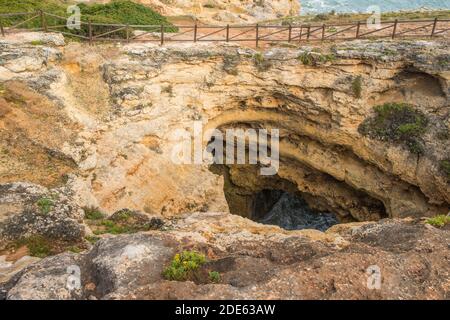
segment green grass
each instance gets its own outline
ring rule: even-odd
[[[450,178],[450,160],[441,160],[440,162],[440,166],[442,170],[449,180]]]
[[[170,264],[163,272],[163,277],[168,280],[179,281],[184,281],[188,279],[199,267],[206,263],[206,256],[195,251],[183,251],[180,253],[176,254]]]
[[[100,237],[96,236],[86,236],[85,239],[92,244],[94,244],[101,239]]]
[[[116,24],[147,25],[165,25],[165,32],[174,32],[178,30],[163,16],[154,11],[150,8],[140,4],[127,0],[115,0],[106,4],[90,4],[78,3],[81,13],[81,20],[85,22],[90,20],[95,23]],[[35,12],[39,10],[67,18],[69,15],[66,10],[73,2],[66,2],[55,0],[22,0],[18,1],[4,0],[0,0],[0,13],[27,12]],[[6,17],[2,21],[5,26],[10,26],[25,20],[26,18],[22,16]],[[88,35],[88,25],[83,25],[81,30],[59,29],[64,31],[86,36]],[[64,20],[48,16],[46,17],[47,25],[60,25],[65,23]],[[34,28],[41,27],[41,23],[40,19],[35,19],[23,25],[26,28]],[[94,34],[98,34],[113,30],[112,27],[104,26],[94,26]],[[126,36],[126,32],[123,30],[109,35],[123,38]]]
[[[359,75],[353,79],[352,84],[352,91],[355,97],[359,99],[360,98],[362,97],[362,77]]]
[[[36,204],[39,208],[42,214],[47,214],[50,212],[54,205],[54,203],[52,199],[44,197],[41,198],[36,201]]]
[[[215,271],[210,271],[208,275],[209,276],[209,280],[213,283],[219,283],[221,279],[221,276],[219,272]]]
[[[104,214],[97,208],[83,208],[85,214],[85,218],[89,220],[99,220],[104,218]]]
[[[439,215],[432,218],[430,218],[425,222],[435,227],[441,228],[450,223],[450,216],[444,215]]]
[[[269,60],[265,59],[264,55],[260,52],[258,52],[254,54],[253,57],[254,64],[258,71],[262,72],[267,71],[272,67],[272,63]]]
[[[88,224],[93,231],[94,235],[108,234],[112,234],[116,235],[121,234],[129,234],[152,229],[151,221],[144,221],[140,220],[132,210],[124,209],[116,213],[112,216],[106,219],[103,214],[96,209],[85,209],[85,218]]]
[[[332,54],[326,54],[307,52],[303,52],[296,58],[300,61],[305,65],[309,65],[314,66],[323,63],[331,62],[336,60],[336,57]]]
[[[362,13],[338,13],[328,12],[330,13],[310,14],[269,20],[259,23],[263,24],[290,23],[294,25],[303,23],[306,24],[310,23],[315,24],[319,24],[324,22],[328,24],[345,23],[359,21],[366,21],[370,16],[370,14]],[[380,18],[384,21],[390,20],[391,21],[397,19],[402,20],[425,19],[433,19],[437,17],[442,19],[446,19],[450,18],[450,10],[434,10],[430,11],[413,11],[407,12],[403,11],[391,12],[383,12]]]
[[[44,44],[44,42],[40,40],[33,40],[35,41],[31,41],[30,44],[34,46],[39,46]]]
[[[38,235],[33,236],[21,239],[15,242],[13,245],[16,249],[25,246],[28,248],[30,256],[42,258],[49,256],[53,253],[52,246],[51,242],[43,237]]]
[[[357,130],[363,135],[377,140],[400,143],[406,146],[414,154],[423,154],[423,142],[421,137],[426,131],[428,123],[426,116],[411,105],[403,103],[386,103],[374,107],[375,115],[363,121]]]

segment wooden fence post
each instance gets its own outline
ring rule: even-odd
[[[88,31],[89,41],[89,45],[92,45],[93,41],[93,37],[92,22],[90,18],[88,21]]]
[[[392,39],[396,38],[395,37],[396,32],[397,28],[398,20],[397,18],[394,23],[393,31],[392,35]]]
[[[197,37],[198,27],[197,22],[196,20],[194,27],[194,42],[197,42]]]
[[[258,49],[259,45],[259,24],[256,24],[256,30],[255,28],[256,36],[256,46]]]
[[[128,44],[130,41],[130,31],[129,24],[127,24],[126,27],[126,40]]]
[[[360,31],[361,22],[359,21],[358,21],[356,31],[356,39],[360,38],[359,37]]]
[[[308,25],[307,30],[307,41],[309,41],[310,37],[310,31],[311,27],[312,26]]]
[[[2,21],[1,17],[0,20],[0,31],[2,36],[5,37],[5,33]]]
[[[41,10],[39,10],[39,12],[41,23],[42,30],[45,32],[49,32],[48,31],[46,20],[45,13]]]
[[[432,31],[430,37],[433,37],[436,30],[438,20],[437,16],[434,20]]]
[[[161,28],[161,43],[159,44],[164,45],[164,26],[162,23]]]
[[[327,25],[323,24],[322,29],[322,41],[326,40],[325,39],[325,34],[326,26]]]
[[[229,34],[230,28],[229,24],[227,24],[226,31],[226,42],[229,42]]]
[[[292,39],[292,26],[293,25],[289,24],[288,35],[288,42],[290,43]]]
[[[299,43],[300,43],[302,39],[303,27],[301,24],[300,28],[299,39]]]

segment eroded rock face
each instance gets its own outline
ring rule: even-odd
[[[278,180],[261,178],[254,167],[231,167],[227,176],[213,173],[207,165],[180,165],[172,162],[172,152],[179,141],[172,136],[179,129],[192,130],[193,121],[200,121],[204,130],[215,128],[280,128],[280,167],[278,176],[295,186],[312,208],[337,213],[344,221],[349,217],[361,221],[392,217],[433,215],[447,212],[450,199],[448,178],[441,170],[440,161],[449,157],[449,138],[441,133],[449,131],[448,94],[448,65],[442,62],[448,59],[448,43],[444,41],[355,41],[336,45],[327,55],[314,52],[310,48],[291,49],[274,48],[259,56],[254,50],[233,45],[219,44],[177,44],[161,47],[150,44],[129,44],[125,46],[101,46],[89,48],[81,44],[71,44],[59,50],[61,56],[26,75],[22,72],[2,73],[4,78],[20,80],[48,98],[65,112],[68,121],[76,122],[80,126],[71,130],[77,135],[52,148],[74,161],[79,171],[70,179],[80,206],[98,207],[110,213],[125,208],[169,216],[191,211],[226,211],[229,207],[223,191],[228,182],[248,193],[256,193],[277,184]],[[357,130],[360,124],[373,115],[373,107],[387,102],[410,103],[428,118],[429,124],[423,136],[424,152],[419,156],[399,144],[381,141],[364,136]],[[39,56],[45,45],[30,49],[29,45],[6,39],[2,44],[9,51],[32,57]],[[4,57],[4,63],[15,63],[16,55]],[[310,65],[303,57],[310,54],[317,56]],[[359,79],[359,93],[355,94],[355,79]]]
[[[42,298],[53,299],[224,299],[448,299],[450,279],[449,266],[448,230],[440,230],[417,221],[385,220],[381,222],[351,226],[351,233],[344,229],[338,230],[341,234],[306,231],[284,232],[279,228],[262,226],[239,217],[225,214],[200,213],[188,215],[174,223],[170,231],[155,231],[143,234],[122,236],[100,240],[89,253],[79,255],[63,254],[45,259],[29,267],[6,285],[8,299]],[[183,249],[195,249],[205,253],[210,261],[208,265],[222,274],[220,284],[168,281],[163,279],[161,275],[174,253]],[[67,267],[78,265],[81,271],[81,287],[76,290],[67,290]],[[382,278],[377,288],[371,286],[370,270],[375,268]]]
[[[251,23],[263,20],[274,19],[287,16],[298,15],[300,11],[300,5],[299,1],[283,0],[274,0],[270,1],[262,0],[257,1],[251,0],[231,0],[226,1],[220,0],[173,0],[169,1],[159,0],[140,0],[141,3],[150,7],[160,13],[167,16],[186,15],[192,15],[204,22],[244,23],[243,22]]]
[[[83,239],[85,232],[84,228],[81,223],[84,214],[80,207],[74,202],[70,192],[64,189],[50,191],[42,186],[25,183],[8,184],[0,185],[0,247],[9,242],[26,238],[36,235],[44,236],[49,239],[75,243],[79,242]]]

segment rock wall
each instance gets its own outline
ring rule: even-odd
[[[78,125],[70,130],[76,137],[58,145],[57,152],[76,163],[77,172],[68,179],[77,189],[82,206],[97,206],[111,213],[125,207],[152,213],[172,215],[189,211],[226,211],[228,207],[224,191],[224,176],[211,171],[207,165],[178,165],[171,162],[171,153],[178,142],[172,139],[173,132],[178,129],[191,129],[194,120],[201,121],[205,129],[232,127],[279,128],[281,133],[280,149],[281,161],[278,177],[295,185],[312,207],[325,209],[359,220],[375,220],[383,217],[428,216],[447,212],[450,201],[449,182],[439,163],[449,157],[449,140],[441,132],[449,129],[449,68],[442,61],[448,58],[448,44],[444,42],[404,41],[358,41],[336,45],[329,53],[318,53],[311,49],[274,48],[261,55],[254,50],[232,45],[180,44],[161,47],[150,44],[131,44],[123,46],[88,46],[73,43],[63,47],[19,43],[7,40],[1,42],[3,63],[0,74],[6,89],[12,80],[20,81],[48,99],[64,111],[67,122],[74,122]],[[362,135],[357,129],[363,121],[373,115],[373,107],[386,102],[411,103],[426,116],[430,123],[423,137],[425,153],[417,155],[400,144],[377,140]],[[229,186],[246,189],[248,193],[255,193],[277,183],[257,176],[253,169],[235,166],[229,169]],[[355,78],[360,78],[362,94],[356,96],[353,86]],[[319,57],[311,63],[304,63],[304,55]],[[35,178],[27,177],[30,181],[40,183],[38,173]],[[3,182],[11,182],[15,177],[10,177]],[[53,59],[49,52],[56,52]]]
[[[90,47],[81,43],[65,43],[61,34],[26,33],[0,40],[0,299],[237,299],[448,299],[448,226],[440,229],[424,223],[421,217],[449,212],[450,184],[441,162],[450,158],[449,65],[449,44],[444,41],[358,41],[338,44],[330,48],[274,48],[262,53],[243,47],[226,44],[180,44],[161,47],[150,44],[102,45]],[[260,176],[256,165],[181,165],[171,162],[172,151],[179,141],[172,135],[178,129],[192,130],[193,121],[200,122],[204,130],[215,128],[280,128],[280,170],[276,176]],[[287,231],[275,226],[264,226],[244,218],[252,197],[269,188],[300,194],[310,207],[338,214],[341,222],[385,219],[381,221],[339,224],[324,232],[315,230]],[[359,127],[374,117],[374,106],[393,102],[410,104],[427,119],[427,127],[419,132],[423,152],[413,152],[403,142],[378,139],[363,134]],[[162,272],[176,253],[186,249],[205,253],[208,262],[202,272],[214,270],[220,273],[220,284],[205,280],[178,282],[164,280]],[[367,286],[368,270],[376,265],[382,273],[382,286],[374,291]],[[80,288],[67,287],[68,266],[81,268]],[[26,257],[32,250],[36,256],[58,254],[44,259]],[[112,216],[96,219],[100,211]],[[133,224],[124,229],[123,219]]]
[[[300,13],[300,2],[296,0],[204,0],[137,0],[141,3],[166,16],[184,16],[188,15],[194,17],[202,22],[211,23],[253,23],[263,20],[275,19],[288,16],[297,15]],[[92,0],[93,3],[106,3],[110,0]]]

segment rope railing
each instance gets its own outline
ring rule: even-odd
[[[281,42],[295,42],[330,41],[360,39],[415,37],[448,37],[450,30],[450,19],[429,19],[407,20],[381,21],[378,28],[359,21],[351,23],[317,24],[305,24],[259,25],[205,25],[201,24],[189,25],[144,25],[101,23],[89,21],[80,21],[80,29],[73,29],[62,23],[69,18],[39,10],[35,12],[28,12],[6,13],[0,14],[0,35],[4,37],[11,33],[25,31],[31,31],[58,32],[66,36],[87,40],[91,44],[98,41],[114,41],[118,42],[145,41],[157,41],[163,44],[171,41],[192,42],[205,41],[246,42],[253,43],[258,47],[260,43]]]

